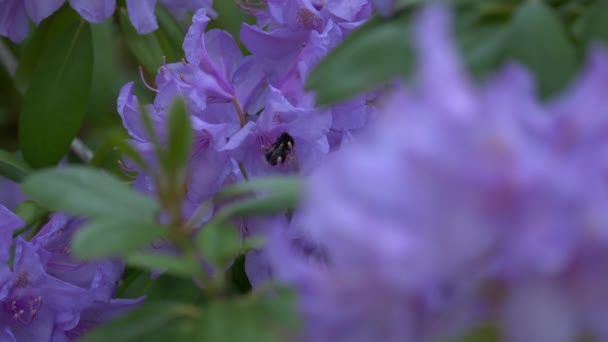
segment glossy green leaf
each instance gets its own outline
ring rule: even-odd
[[[153,32],[166,57],[170,61],[179,61],[184,55],[182,47],[182,43],[185,37],[185,33],[176,18],[164,8],[160,6],[157,6],[156,13],[159,29]]]
[[[328,104],[343,100],[375,87],[384,82],[406,74],[413,63],[413,58],[409,42],[408,26],[405,16],[395,17],[396,18],[384,19],[377,17],[370,20],[346,38],[338,47],[333,50],[317,65],[308,78],[306,88],[316,91],[318,104]]]
[[[514,58],[529,68],[536,78],[540,95],[544,97],[554,94],[565,86],[574,74],[578,64],[578,59],[575,48],[570,40],[562,23],[554,11],[542,1],[525,1],[515,13],[510,23],[510,30],[506,45],[507,58]]]
[[[0,175],[10,179],[16,182],[20,182],[28,175],[31,170],[31,167],[25,163],[22,159],[15,155],[6,151],[0,150]]]
[[[205,225],[197,237],[197,243],[202,254],[206,259],[214,265],[221,268],[228,262],[242,251],[242,246],[239,234],[234,226],[229,223],[218,223],[212,222],[212,223]]]
[[[44,53],[56,43],[56,38],[70,26],[77,25],[80,19],[79,15],[69,7],[65,6],[49,17],[41,22],[30,36],[24,43],[24,49],[18,65],[15,77],[15,84],[20,93],[24,94],[28,88],[32,78],[36,73],[36,69],[38,65],[43,58]]]
[[[583,41],[588,44],[594,41],[601,41],[608,44],[608,1],[604,0],[599,0],[587,9],[580,19],[580,35]]]
[[[136,251],[164,237],[168,234],[168,228],[158,224],[150,222],[145,222],[134,219],[105,218],[95,220],[85,225],[76,232],[72,241],[72,252],[74,256],[84,259],[95,259],[107,257],[123,256]]]
[[[197,271],[198,266],[190,261],[184,258],[176,256],[163,254],[141,253],[136,253],[126,256],[126,263],[131,266],[151,270],[162,271],[165,273],[183,277],[191,278]]]
[[[55,169],[44,170],[34,173],[24,180],[22,189],[31,198],[49,209],[61,211],[78,215],[98,217],[129,218],[134,218],[142,220],[151,220],[158,211],[158,206],[154,200],[134,191],[116,177],[96,169],[72,166]]]
[[[474,75],[479,77],[487,75],[495,71],[500,64],[502,64],[505,54],[506,44],[509,32],[507,26],[501,22],[493,23],[480,22],[476,20],[474,23],[468,23],[456,28],[456,35],[461,54],[464,61]]]
[[[121,280],[117,289],[115,297],[120,298],[137,298],[145,294],[147,289],[148,289],[153,281],[150,272],[143,270],[139,268],[127,267],[125,271],[122,276]]]
[[[24,96],[23,104],[19,119],[19,138],[20,148],[26,161],[32,166],[37,168],[57,164],[68,150],[72,141],[78,132],[84,117],[90,89],[93,64],[93,51],[90,26],[82,21],[80,24],[71,25],[54,39],[52,44],[47,48],[37,66],[36,71]]]
[[[137,32],[131,23],[126,10],[119,10],[120,24],[122,31],[128,47],[137,60],[143,67],[146,71],[152,74],[156,74],[157,70],[162,64],[162,59],[164,54],[160,44],[156,37],[153,33],[145,35],[142,35]]]
[[[299,318],[295,309],[293,295],[287,291],[277,291],[276,295],[263,298],[250,296],[236,299],[210,303],[199,320],[196,335],[198,341],[217,341],[236,342],[240,341],[259,342],[278,342],[295,340],[301,327]]]
[[[296,208],[300,197],[300,186],[292,186],[294,187],[274,188],[268,193],[258,198],[249,198],[236,201],[223,207],[215,217],[214,220],[218,222],[235,217],[251,217],[269,215]]]
[[[179,277],[165,273],[156,278],[147,286],[142,294],[145,294],[147,301],[168,301],[168,300],[194,304],[206,299],[203,290],[194,282],[192,277]]]
[[[224,188],[213,198],[218,201],[233,197],[252,193],[253,192],[263,190],[268,190],[272,191],[275,190],[292,192],[297,193],[302,189],[302,179],[295,176],[269,176],[257,178],[246,182],[237,183]]]
[[[116,114],[116,102],[120,88],[126,83],[133,80],[133,73],[137,71],[131,64],[126,64],[124,56],[122,54],[122,45],[117,46],[118,33],[118,24],[114,22],[113,18],[109,18],[103,22],[91,25],[93,43],[94,59],[94,64],[92,76],[91,94],[95,95],[90,97],[86,108],[87,118],[87,124],[94,128],[111,123],[117,122],[119,118]]]
[[[145,341],[192,341],[192,339],[188,339],[188,331],[184,331],[184,322],[187,324],[192,322],[200,316],[200,313],[196,307],[184,304],[169,302],[156,302],[145,304],[139,308],[115,320],[104,324],[94,329],[78,341],[83,342],[104,342],[109,341],[116,342]],[[187,327],[187,329],[193,329],[193,327]]]
[[[177,99],[174,103],[169,114],[168,125],[169,130],[168,137],[168,147],[163,158],[166,168],[171,174],[175,174],[184,168],[189,158],[192,147],[193,137],[193,132],[189,115],[186,109],[183,99]]]

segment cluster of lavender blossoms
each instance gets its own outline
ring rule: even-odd
[[[301,310],[307,322],[307,341],[426,341],[458,336],[478,327],[495,327],[502,340],[546,342],[590,340],[608,341],[608,194],[607,190],[608,160],[608,50],[597,46],[590,50],[586,66],[567,92],[545,104],[536,99],[534,81],[524,68],[510,63],[480,85],[470,79],[450,38],[451,17],[444,6],[427,7],[417,18],[414,37],[418,53],[417,79],[410,87],[399,87],[381,106],[379,118],[361,138],[335,154],[311,176],[304,205],[289,224],[277,222],[267,254],[272,264],[272,275],[299,288]],[[308,240],[307,249],[292,240]]]
[[[98,324],[123,313],[140,303],[142,299],[112,299],[124,267],[120,260],[109,260],[93,262],[77,261],[69,256],[69,243],[73,234],[83,223],[83,219],[71,218],[61,214],[55,214],[45,226],[29,240],[19,237],[13,241],[12,234],[23,227],[24,223],[20,218],[0,204],[0,341],[6,342],[17,341],[51,341],[55,342],[75,340]]]
[[[156,95],[154,103],[146,106],[161,139],[165,138],[167,113],[177,96],[185,99],[195,134],[194,146],[188,169],[187,191],[183,209],[185,217],[190,217],[197,207],[209,200],[223,185],[257,177],[279,173],[293,173],[308,174],[322,162],[329,152],[338,149],[343,141],[362,129],[373,115],[374,109],[370,104],[371,98],[364,96],[336,106],[321,109],[316,107],[313,94],[304,91],[304,82],[312,67],[347,35],[371,16],[372,8],[367,0],[306,1],[296,0],[273,0],[255,4],[240,2],[241,8],[257,17],[257,25],[243,24],[239,37],[250,54],[245,56],[229,32],[216,29],[205,31],[210,20],[206,8],[196,11],[183,45],[186,58],[182,62],[167,64],[160,68],[155,80],[155,87],[148,86]],[[142,122],[133,83],[128,83],[121,90],[118,102],[118,110],[136,148],[153,163],[153,148]],[[140,172],[135,183],[137,189],[152,195],[155,191],[152,175]],[[255,233],[257,224],[253,221],[241,223],[245,235]]]
[[[6,36],[15,42],[21,42],[27,37],[29,29],[28,17],[37,25],[56,11],[64,4],[67,0],[0,0],[0,36]],[[129,17],[137,31],[141,34],[146,34],[156,30],[158,26],[155,14],[155,7],[158,2],[178,18],[183,16],[186,11],[206,8],[214,15],[212,8],[212,0],[126,0]],[[116,5],[116,0],[68,0],[70,6],[75,10],[87,21],[97,23],[104,21],[114,13]]]

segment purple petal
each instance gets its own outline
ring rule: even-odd
[[[26,38],[29,30],[29,26],[25,11],[23,0],[5,0],[1,5],[5,7],[0,12],[0,35],[7,36],[16,43],[19,43]]]
[[[12,236],[13,232],[18,229],[23,227],[25,223],[21,218],[14,214],[3,206],[0,204],[0,264],[6,263],[9,259],[10,249],[12,242],[13,237]]]
[[[437,4],[433,4],[424,8],[417,19],[415,40],[418,51],[418,79],[425,96],[432,98],[436,105],[455,116],[462,117],[469,117],[476,109],[476,100],[473,93],[473,88],[460,61],[458,52],[451,40],[451,15],[446,6]]]
[[[158,25],[155,14],[155,8],[157,0],[127,0],[127,8],[130,20],[138,33],[142,34],[146,34],[150,33],[158,28]]]
[[[141,297],[136,299],[115,299],[108,302],[98,302],[92,304],[82,311],[80,320],[77,326],[70,330],[65,332],[65,335],[71,340],[76,340],[101,323],[111,320],[127,313],[142,303],[145,297]]]
[[[194,14],[193,23],[188,31],[184,41],[183,46],[188,62],[200,69],[204,75],[197,73],[197,77],[207,81],[201,88],[210,89],[205,92],[210,92],[210,96],[222,98],[229,101],[234,97],[235,93],[231,80],[233,74],[240,63],[242,58],[240,50],[232,38],[228,33],[218,30],[213,30],[205,33],[205,29],[210,20],[205,9],[201,9]],[[211,80],[205,80],[209,77]]]
[[[10,329],[9,327],[6,327],[3,332],[0,336],[0,341],[7,342],[17,342],[17,341],[14,335]]]
[[[113,14],[115,9],[116,4],[116,0],[97,0],[93,1],[89,0],[69,0],[71,7],[75,9],[84,19],[90,22],[97,23],[102,22]]]
[[[236,88],[236,94],[237,100],[244,112],[253,114],[259,112],[264,106],[264,99],[266,98],[267,84],[268,83],[267,76],[268,73],[262,65],[260,65],[260,60],[252,56],[247,56],[242,62],[234,74],[232,80]]]
[[[61,7],[65,0],[24,0],[25,7],[30,18],[37,24],[38,24],[43,20],[48,17]]]
[[[352,0],[348,1],[328,1],[326,4],[328,11],[341,19],[348,21],[355,21],[357,16],[361,11],[365,7],[369,5],[369,0]]]
[[[247,48],[254,56],[278,60],[291,59],[289,56],[295,56],[301,49],[301,45],[308,39],[308,32],[303,31],[299,32],[295,32],[285,29],[277,29],[270,32],[265,31],[258,27],[246,24],[243,24],[240,31],[240,35],[241,39]]]
[[[139,110],[139,104],[137,98],[134,94],[134,82],[129,82],[121,88],[117,102],[117,110],[121,117],[124,125],[132,137],[140,141],[147,141],[147,134],[143,124]]]

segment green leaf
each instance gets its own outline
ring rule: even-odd
[[[477,77],[482,77],[494,71],[503,61],[505,54],[505,47],[509,31],[507,26],[501,22],[480,22],[476,20],[472,23],[457,24],[456,33],[461,54],[470,71]],[[463,14],[457,19],[465,20]]]
[[[10,179],[16,182],[20,182],[28,175],[31,170],[30,166],[18,157],[15,155],[6,151],[0,150],[0,175]]]
[[[214,200],[219,201],[233,197],[252,193],[253,192],[263,190],[275,190],[299,193],[302,187],[302,181],[300,177],[292,176],[267,176],[250,180],[250,181],[238,183],[224,188],[217,194],[215,195]]]
[[[317,103],[322,104],[328,104],[343,100],[375,87],[383,82],[392,80],[400,75],[405,75],[411,67],[413,59],[409,42],[408,28],[406,22],[407,17],[403,15],[394,18],[386,19],[378,17],[371,19],[345,39],[337,48],[333,50],[317,65],[308,78],[306,88],[310,90],[315,90],[317,94]]]
[[[78,14],[68,6],[65,6],[48,18],[42,21],[30,36],[24,43],[23,52],[20,59],[15,77],[15,84],[20,93],[24,94],[28,88],[32,78],[36,73],[36,69],[41,60],[43,62],[43,54],[56,43],[56,38],[70,26],[78,24],[80,18]]]
[[[236,299],[210,303],[199,320],[197,326],[197,341],[217,341],[236,342],[240,341],[257,342],[291,341],[295,340],[301,327],[299,318],[295,311],[294,298],[289,291],[278,291],[275,295],[264,298],[249,296]]]
[[[197,271],[198,266],[190,261],[184,258],[176,256],[163,254],[141,253],[136,253],[126,256],[126,263],[131,266],[151,270],[162,271],[165,273],[177,276],[191,278]]]
[[[485,322],[480,324],[464,334],[449,340],[452,342],[488,342],[501,341],[501,335],[499,330],[495,322]]]
[[[118,286],[115,297],[118,298],[137,298],[145,294],[151,283],[156,280],[152,280],[150,272],[137,268],[127,267],[123,274]]]
[[[83,167],[69,166],[58,169],[53,169],[36,172],[24,180],[22,187],[23,191],[31,198],[49,209],[56,211],[62,211],[76,215],[103,217],[108,216],[116,218],[136,218],[142,220],[151,220],[158,211],[158,204],[152,199],[136,192],[123,183],[116,177],[99,170]]]
[[[84,259],[95,259],[107,257],[123,256],[136,251],[164,237],[168,234],[168,229],[161,225],[149,222],[144,222],[133,219],[104,218],[96,220],[83,226],[75,235],[72,241],[72,252],[74,256]]]
[[[221,268],[227,264],[230,260],[239,254],[242,250],[242,246],[239,234],[236,229],[232,224],[224,222],[212,222],[204,226],[197,237],[197,243],[203,256],[211,263],[215,266]]]
[[[219,222],[232,217],[241,217],[260,216],[277,213],[286,210],[294,209],[297,206],[302,188],[302,181],[298,177],[290,176],[269,176],[230,186],[222,190],[214,199],[217,201],[254,192],[264,192],[264,194],[258,198],[250,198],[242,199],[227,205],[221,209],[219,213],[215,216],[214,221]]]
[[[53,165],[59,162],[68,150],[73,139],[77,135],[84,117],[90,89],[93,64],[93,50],[90,26],[84,22],[79,24],[71,25],[54,39],[52,44],[45,51],[37,66],[36,71],[24,96],[22,109],[19,119],[19,138],[20,148],[26,161],[35,168]]]
[[[164,54],[160,44],[153,33],[145,35],[142,35],[137,32],[131,23],[126,10],[120,8],[120,25],[128,47],[137,60],[144,68],[148,72],[155,75],[157,71],[162,64]]]
[[[14,211],[20,218],[22,218],[25,223],[24,227],[28,227],[39,221],[49,213],[47,210],[41,207],[33,201],[28,200],[21,203]]]
[[[117,150],[143,170],[148,170],[148,166],[140,154],[136,150],[127,140],[127,136],[123,129],[110,132],[107,136],[105,140],[97,150],[96,150],[93,158],[89,164],[98,167],[102,165],[107,156],[111,155],[114,150]]]
[[[175,101],[171,109],[168,120],[168,147],[163,159],[167,170],[171,174],[176,174],[183,169],[189,159],[193,140],[193,132],[189,115],[186,109],[184,101],[180,98]]]
[[[205,297],[204,293],[198,285],[193,281],[192,277],[177,277],[165,273],[154,279],[142,294],[145,294],[147,302],[156,301],[165,301],[170,300],[174,301],[191,303],[193,304],[201,301],[201,299]]]
[[[299,188],[292,188],[274,189],[268,194],[259,198],[252,198],[240,200],[229,204],[222,208],[213,220],[218,222],[235,217],[251,217],[268,215],[278,213],[287,210],[295,209],[299,201],[300,193]]]
[[[595,2],[592,6],[588,8],[580,18],[580,35],[585,44],[587,45],[594,41],[601,41],[608,44],[608,1],[604,0],[600,0]]]
[[[189,323],[194,321],[200,314],[197,308],[189,305],[170,302],[157,302],[147,304],[129,313],[118,319],[102,325],[85,335],[79,342],[104,342],[108,341],[117,342],[128,342],[137,340],[144,341],[184,341],[192,339],[186,339],[189,331],[184,331],[183,323]]]
[[[158,30],[154,31],[154,34],[168,60],[175,61],[183,58],[184,53],[181,44],[184,41],[185,33],[176,18],[164,8],[160,6],[157,6],[156,11],[156,15],[159,26]]]
[[[516,59],[529,68],[536,78],[541,96],[546,97],[555,93],[563,88],[570,80],[577,68],[578,60],[575,48],[569,39],[560,19],[551,8],[545,5],[543,1],[525,1],[516,11],[510,23],[510,30],[506,45],[507,57]]]

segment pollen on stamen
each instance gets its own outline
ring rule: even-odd
[[[257,16],[261,12],[265,9],[267,4],[267,0],[235,0],[236,5],[243,11],[251,15]]]
[[[304,28],[309,29],[319,29],[322,25],[322,19],[317,16],[316,14],[305,8],[301,8],[297,10],[296,19]]]
[[[139,69],[140,77],[145,87],[154,92],[158,92],[158,89],[155,88],[150,85],[149,84],[146,80],[144,76],[143,68],[140,64]]]
[[[185,79],[184,75],[182,74],[176,74],[166,63],[166,58],[167,57],[163,56],[162,61],[163,66],[175,79],[180,81],[189,86],[192,86],[193,84]],[[189,64],[185,64],[186,67]]]
[[[267,137],[264,135],[258,135],[257,138],[258,142],[262,148],[266,148],[272,145],[272,141]]]

